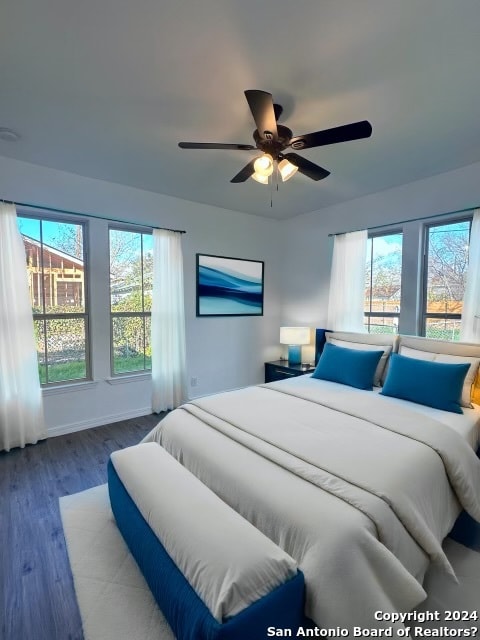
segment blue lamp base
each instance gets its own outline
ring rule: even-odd
[[[289,364],[301,364],[301,346],[299,345],[289,345],[288,348],[288,360]]]

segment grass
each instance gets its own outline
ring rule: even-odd
[[[427,328],[425,337],[450,341],[460,341],[460,328],[443,328],[430,325]],[[392,325],[380,325],[370,324],[370,334],[390,334],[396,333]],[[364,327],[368,330],[367,325]]]
[[[79,379],[85,379],[86,375],[86,364],[84,360],[80,361],[53,364],[48,367],[48,379],[49,383],[56,382]],[[46,371],[47,367],[43,364],[39,364],[39,371],[40,381],[42,384],[46,384]]]
[[[84,360],[52,364],[48,366],[48,379],[49,383],[76,380],[81,380],[86,378],[86,364]],[[151,357],[145,357],[145,364],[143,355],[136,355],[138,356],[120,357],[114,357],[114,373],[117,374],[140,371],[144,371],[144,363],[148,370],[151,370]],[[40,363],[39,370],[40,382],[46,385],[46,365]]]
[[[426,337],[451,341],[460,341],[460,329],[443,329],[431,327],[428,327],[426,333]]]
[[[122,373],[147,370],[151,370],[151,357],[146,356],[144,361],[144,355],[136,355],[138,356],[120,357],[114,357],[114,374]]]

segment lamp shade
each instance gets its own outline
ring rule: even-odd
[[[306,345],[310,343],[310,331],[309,327],[280,327],[280,343],[287,345]]]
[[[282,181],[285,182],[291,178],[298,170],[298,167],[292,164],[285,158],[278,163],[278,168],[281,175]]]
[[[288,345],[288,360],[290,365],[296,365],[301,363],[301,345],[306,345],[310,343],[310,329],[307,327],[280,327],[280,343]]]
[[[268,176],[265,176],[258,173],[254,172],[251,177],[256,181],[262,184],[268,184]]]
[[[254,165],[255,173],[266,177],[270,176],[273,172],[273,157],[269,154],[265,153],[261,156],[260,156],[255,160]]]

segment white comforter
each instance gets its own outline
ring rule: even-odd
[[[383,623],[374,621],[374,611],[409,611],[426,597],[421,584],[429,559],[452,571],[440,545],[459,512],[459,503],[480,521],[480,506],[477,495],[480,484],[480,464],[471,448],[457,434],[441,423],[389,403],[388,398],[304,377],[206,397],[190,403],[168,415],[146,438],[157,441],[219,495],[296,560],[305,574],[307,589],[306,613],[322,627],[375,627]]]

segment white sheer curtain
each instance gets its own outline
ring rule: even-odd
[[[152,409],[157,413],[177,407],[187,399],[186,382],[185,316],[184,309],[183,260],[181,242],[181,234],[156,228],[153,232],[154,244],[154,264],[151,329],[152,361]]]
[[[337,235],[334,239],[334,247],[330,283],[327,328],[331,330],[342,331],[352,331],[359,332],[364,331],[364,304],[365,272],[367,245],[367,230]]]
[[[468,342],[480,342],[480,209],[475,209],[471,228],[469,248],[469,257],[466,286],[463,305],[461,324],[460,340]]]
[[[28,286],[24,245],[17,227],[16,207],[11,204],[0,203],[0,450],[8,451],[13,448],[35,443],[47,435],[44,421],[41,389],[39,381],[32,312]]]

